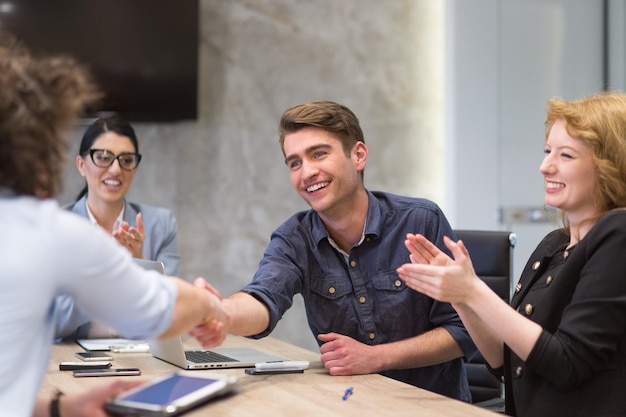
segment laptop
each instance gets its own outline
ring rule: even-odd
[[[150,351],[153,356],[157,358],[187,370],[219,368],[241,368],[254,367],[256,363],[262,362],[279,361],[285,361],[286,359],[250,348],[217,348],[209,350],[185,350],[181,336],[164,340],[149,340]]]
[[[160,272],[165,275],[166,274],[165,269],[163,262],[151,260],[137,258],[133,258],[133,261],[137,264],[148,270],[154,270],[158,272]]]
[[[284,361],[285,359],[277,356],[268,354],[251,348],[218,348],[210,350],[185,350],[181,336],[165,340],[149,340],[148,345],[153,356],[164,361],[168,362],[181,368],[190,370],[199,369],[222,368],[235,368],[254,367],[255,363],[274,361]],[[146,269],[159,271],[165,275],[165,269],[162,262],[142,259],[134,258],[135,262]]]

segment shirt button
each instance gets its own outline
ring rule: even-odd
[[[519,367],[517,367],[514,372],[516,378],[520,378],[522,376],[523,372],[523,370],[521,366]]]
[[[521,292],[522,287],[522,284],[520,283],[518,283],[515,288],[515,292],[518,293],[520,290]]]
[[[525,313],[530,316],[531,315],[532,315],[534,309],[533,305],[529,304],[527,304],[524,308]]]
[[[354,267],[356,266],[356,261],[352,260],[351,259],[350,264],[353,268]]]
[[[330,294],[334,294],[336,291],[337,290],[333,287],[330,287],[328,290],[328,291]]]
[[[395,284],[396,287],[400,287],[402,284],[401,280],[396,280],[394,284]]]
[[[548,276],[546,279],[546,286],[549,286],[551,283],[553,279],[552,276]]]
[[[359,298],[359,302],[362,304],[366,302],[366,297],[362,296],[360,297]]]
[[[533,270],[537,270],[540,266],[542,264],[538,261],[537,261],[533,263],[532,268]]]
[[[375,333],[371,332],[370,334],[369,332],[369,339],[371,340],[375,339]]]

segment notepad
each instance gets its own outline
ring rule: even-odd
[[[88,351],[111,351],[113,346],[128,349],[133,348],[137,351],[141,351],[145,352],[149,351],[149,346],[146,340],[137,340],[118,338],[105,338],[103,339],[78,339],[77,342],[82,348]]]

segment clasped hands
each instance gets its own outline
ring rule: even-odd
[[[451,253],[452,258],[442,251],[422,235],[416,234],[407,234],[405,245],[409,251],[411,263],[404,264],[397,269],[398,276],[411,288],[441,302],[449,302],[453,304],[466,304],[473,293],[472,286],[479,279],[476,275],[467,249],[462,241],[455,242],[445,235],[444,243]]]
[[[221,295],[217,289],[210,284],[203,278],[198,278],[194,281],[194,285],[199,288],[207,291],[217,299],[213,302],[214,307],[212,317],[208,320],[193,328],[189,333],[190,336],[194,337],[203,348],[209,348],[221,345],[226,337],[232,324],[232,318],[226,309]]]

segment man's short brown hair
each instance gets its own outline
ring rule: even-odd
[[[333,134],[341,141],[344,152],[348,155],[356,142],[365,142],[362,130],[357,117],[350,109],[343,105],[330,101],[318,101],[297,105],[286,110],[282,115],[279,126],[279,141],[284,154],[284,148],[283,148],[285,136],[307,127],[317,127],[325,130]]]

